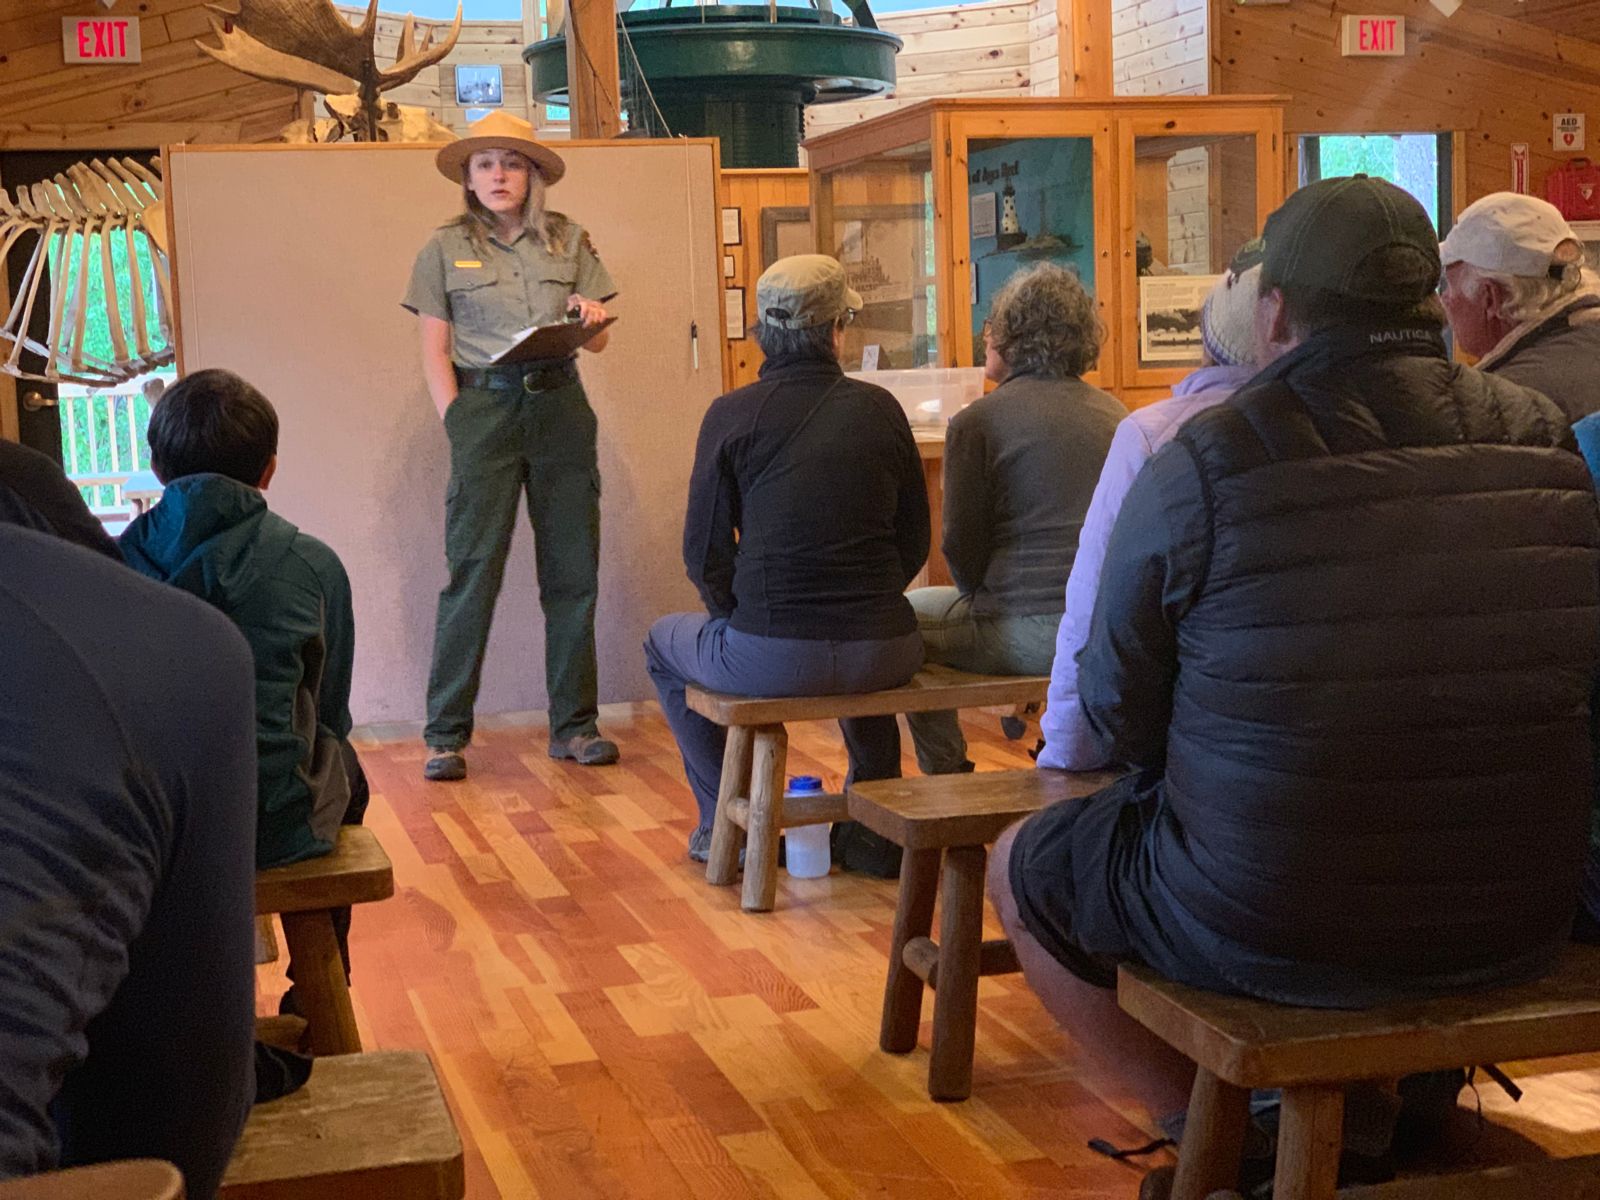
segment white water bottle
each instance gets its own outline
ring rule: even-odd
[[[784,830],[786,870],[792,878],[820,878],[828,875],[831,867],[830,838],[831,824],[823,823],[788,828]],[[821,778],[804,774],[790,778],[785,793],[785,800],[822,796],[823,791]]]

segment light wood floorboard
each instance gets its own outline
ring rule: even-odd
[[[670,734],[654,705],[608,707],[601,722],[624,750],[621,765],[597,770],[548,760],[545,728],[530,716],[487,720],[470,752],[471,779],[458,785],[427,784],[419,776],[424,749],[411,727],[362,729],[356,740],[375,792],[368,819],[395,864],[395,899],[356,910],[352,941],[354,1002],[365,1047],[427,1049],[434,1057],[465,1143],[470,1200],[771,1197],[786,1200],[1132,1197],[1144,1167],[1173,1160],[1160,1153],[1135,1166],[1109,1161],[1086,1148],[1092,1136],[1127,1145],[1145,1141],[1150,1131],[1126,1097],[1097,1094],[1074,1074],[1072,1048],[1016,975],[981,981],[973,1099],[957,1105],[934,1105],[925,1094],[931,996],[918,1051],[901,1058],[878,1051],[877,1034],[895,885],[836,872],[822,881],[780,879],[777,912],[742,914],[737,888],[712,889],[683,853],[695,811]],[[1566,1059],[1513,1109],[1487,1084],[1484,1101],[1505,1137],[1464,1136],[1464,1161],[1493,1143],[1493,1155],[1600,1152],[1600,1072]],[[819,773],[831,790],[843,784],[844,751],[834,724],[791,727],[790,773]],[[967,731],[980,770],[1028,766],[1024,743],[1004,740],[993,713],[967,713]],[[260,968],[264,1011],[282,990],[281,963]]]

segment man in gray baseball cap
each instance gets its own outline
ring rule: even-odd
[[[1079,701],[1104,759],[1133,771],[1094,796],[1046,808],[1000,838],[990,888],[1029,982],[1070,1033],[1083,1079],[1101,1071],[1158,1117],[1182,1106],[1194,1071],[1117,1010],[1116,963],[1135,960],[1187,985],[1303,1006],[1366,1007],[1537,978],[1557,960],[1575,913],[1591,801],[1590,688],[1600,662],[1600,522],[1587,473],[1559,409],[1539,394],[1450,361],[1442,337],[1438,245],[1426,213],[1410,195],[1378,179],[1327,179],[1298,191],[1267,219],[1256,323],[1271,362],[1228,400],[1193,417],[1146,462],[1127,493],[1108,544],[1087,640],[1078,656]],[[1245,1120],[1242,1093],[1229,1119]]]
[[[906,683],[922,662],[922,640],[904,591],[927,557],[931,519],[920,459],[905,412],[888,390],[846,377],[839,362],[846,328],[863,304],[837,260],[814,254],[781,258],[757,281],[755,338],[765,356],[758,381],[713,401],[702,423],[690,483],[683,544],[687,572],[704,601],[706,612],[673,614],[657,620],[644,643],[648,668],[680,750],[700,814],[688,851],[719,882],[732,878],[737,852],[733,826],[724,819],[713,836],[726,730],[687,708],[685,687],[692,682],[713,691],[762,696],[824,695],[881,690]],[[888,778],[900,774],[899,730],[894,717],[841,720],[853,779]],[[834,827],[834,862],[879,874],[898,873],[898,848],[852,822]],[[752,834],[749,847],[754,877],[772,879],[766,856],[777,853],[776,830],[768,843]]]
[[[1444,274],[1441,295],[1458,346],[1479,358],[1476,366],[1546,394],[1572,422],[1600,410],[1600,280],[1583,263],[1583,245],[1557,208],[1540,198],[1501,191],[1478,199],[1463,211],[1441,246]]]

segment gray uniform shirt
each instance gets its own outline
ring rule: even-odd
[[[437,230],[418,254],[402,306],[413,312],[449,321],[453,328],[453,360],[463,367],[485,367],[528,327],[562,321],[571,293],[602,302],[616,295],[616,287],[582,227],[558,213],[548,213],[558,251],[552,254],[535,238],[522,232],[509,245],[489,236],[486,252],[475,244],[464,227],[454,222]]]

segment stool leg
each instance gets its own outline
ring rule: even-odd
[[[752,731],[749,727],[733,726],[728,729],[706,873],[708,883],[718,886],[732,885],[738,876],[738,853],[745,834],[731,819],[729,811],[733,801],[742,795],[749,795],[752,752]]]
[[[309,1044],[313,1055],[332,1055],[358,1052],[362,1049],[331,914],[328,910],[280,914],[291,965],[295,968],[295,1001],[308,1024]]]
[[[1310,1085],[1285,1089],[1283,1094],[1273,1194],[1275,1200],[1331,1200],[1335,1197],[1342,1142],[1344,1089],[1336,1085]]]
[[[787,747],[786,731],[782,725],[768,725],[755,729],[751,774],[751,788],[742,899],[742,907],[747,911],[760,912],[771,911],[775,901],[778,844],[782,826]]]
[[[904,962],[904,947],[911,939],[930,935],[941,854],[938,849],[908,850],[904,855],[891,945],[880,1032],[880,1048],[886,1052],[903,1054],[915,1049],[920,1024],[924,983]]]
[[[944,854],[941,918],[932,1050],[929,1073],[929,1093],[934,1100],[963,1100],[970,1094],[975,1036],[979,959],[982,935],[986,849],[982,846],[949,847]]]
[[[1229,1084],[1201,1067],[1195,1077],[1171,1196],[1173,1200],[1205,1200],[1216,1191],[1230,1191],[1238,1186],[1244,1141],[1249,1119],[1249,1091]]]

